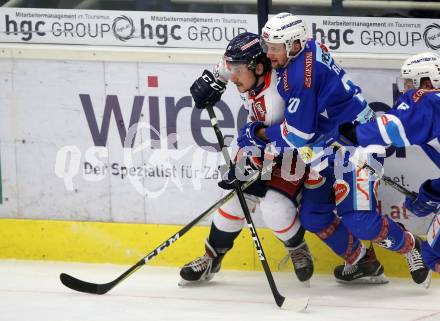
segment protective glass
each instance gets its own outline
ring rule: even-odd
[[[227,68],[226,63],[226,58],[223,56],[217,65],[214,66],[213,73],[215,78],[220,80],[225,83],[226,83],[230,80],[231,76],[231,73],[229,69]]]
[[[231,75],[239,75],[249,70],[247,64],[245,63],[230,62],[226,60],[226,66]]]

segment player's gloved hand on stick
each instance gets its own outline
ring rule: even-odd
[[[433,180],[426,180],[420,187],[419,192],[416,199],[413,201],[408,197],[406,197],[405,204],[406,208],[410,210],[414,214],[419,217],[423,217],[428,215],[432,213],[437,213],[440,209],[440,192],[433,189],[432,184]]]
[[[356,134],[356,129],[357,123],[353,123],[349,122],[350,123],[344,123],[338,126],[339,136],[339,142],[344,143],[352,145],[356,145],[359,143],[358,142]]]
[[[222,180],[218,184],[219,187],[226,190],[230,190],[234,189],[234,185],[237,179],[241,186],[247,179],[249,179],[257,172],[262,168],[252,157],[248,156],[241,156],[236,163],[231,166],[226,165],[220,166],[219,170],[221,174]]]
[[[192,96],[195,102],[195,107],[199,109],[203,109],[208,106],[212,106],[216,104],[220,99],[222,95],[226,88],[226,84],[219,80],[215,79],[214,75],[208,70],[204,70],[202,76],[200,77],[191,85],[190,90]]]
[[[241,149],[242,148],[249,146],[255,146],[263,150],[265,149],[267,143],[256,135],[257,130],[261,128],[266,127],[263,122],[255,121],[254,122],[250,122],[246,124],[241,128],[240,133],[240,134],[237,139],[238,145]]]
[[[355,129],[357,124],[349,123],[343,123],[333,130],[328,133],[325,140],[326,142],[324,147],[332,145],[353,146],[359,144],[356,135],[356,131]]]

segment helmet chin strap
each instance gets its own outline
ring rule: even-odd
[[[301,46],[301,48],[296,54],[292,56],[288,54],[287,57],[288,58],[286,62],[283,67],[284,69],[289,63],[289,62],[297,57],[304,51],[305,47],[303,46]]]

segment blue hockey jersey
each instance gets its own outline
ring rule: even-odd
[[[392,145],[399,147],[414,145],[420,145],[431,160],[440,168],[440,90],[420,90],[411,90],[401,96],[400,100],[396,103],[396,107],[390,110],[385,114],[379,117],[374,121],[356,127],[356,133],[358,141],[361,146],[375,145]]]
[[[287,66],[277,70],[278,78],[277,90],[285,103],[284,120],[281,125],[274,125],[266,128],[266,136],[272,142],[276,142],[276,147],[287,147],[300,148],[306,146],[314,146],[314,142],[340,124],[346,122],[358,121],[362,124],[374,117],[374,113],[361,95],[361,89],[351,81],[346,73],[334,60],[326,48],[313,40],[308,40],[302,53],[297,57],[289,62]]]

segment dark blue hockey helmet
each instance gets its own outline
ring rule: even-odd
[[[263,57],[265,58],[265,55],[260,44],[260,39],[258,35],[250,32],[245,32],[234,37],[229,43],[226,49],[224,56],[226,61],[233,64],[236,63],[247,64],[249,69],[255,69],[258,62],[260,62]]]

